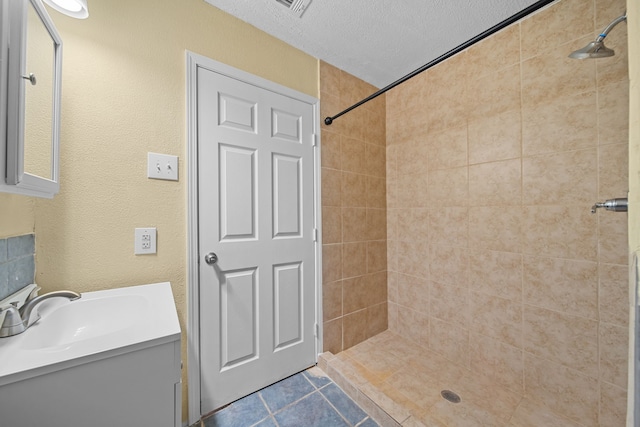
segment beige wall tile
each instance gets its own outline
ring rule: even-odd
[[[629,319],[629,279],[628,266],[622,265],[605,264],[601,263],[599,266],[599,313],[601,321],[620,326],[628,327]]]
[[[429,263],[425,262],[425,258],[429,256],[429,250],[427,242],[405,242],[401,241],[396,243],[397,257],[397,267],[396,271],[409,275],[422,278],[428,278],[429,270]]]
[[[399,334],[401,333],[398,320],[398,305],[394,303],[388,302],[388,326],[389,330],[395,333]]]
[[[409,276],[402,274],[397,274],[397,302],[399,305],[424,314],[429,314],[429,282],[425,279]]]
[[[398,241],[388,240],[387,243],[387,269],[390,271],[398,271]]]
[[[617,197],[625,197],[629,190],[628,175],[628,165],[629,151],[628,144],[614,144],[600,146],[598,150],[598,175],[599,199],[607,199]]]
[[[472,291],[514,300],[522,301],[522,279],[523,275],[522,271],[523,267],[522,255],[518,253],[499,252],[484,250],[475,250],[470,252],[470,287]]]
[[[367,109],[367,120],[366,125],[364,128],[364,139],[366,143],[384,147],[386,144],[386,134],[385,111],[385,95],[382,95],[376,100],[384,105],[374,107],[374,109]]]
[[[363,341],[367,338],[367,310],[363,309],[346,315],[343,318],[343,346],[345,350]]]
[[[387,234],[386,238],[389,240],[394,240],[398,238],[398,215],[399,209],[387,209]]]
[[[521,161],[519,158],[510,160],[488,163],[477,164],[469,167],[469,206],[485,206],[520,205],[522,201],[522,184]]]
[[[343,280],[343,310],[345,315],[364,309],[367,307],[369,287],[368,285],[366,276],[359,276]]]
[[[321,91],[320,114],[322,118],[332,116],[344,108],[341,103],[338,94],[330,93],[332,92]],[[321,131],[330,130],[339,133],[343,133],[345,128],[345,122],[341,120],[336,120],[332,125],[328,126],[324,124],[324,120],[321,120]]]
[[[366,273],[373,273],[387,270],[387,263],[386,240],[380,241],[373,241],[367,242],[366,269]]]
[[[343,330],[343,318],[342,317],[329,321],[323,323],[323,351],[332,353],[337,354],[343,350],[342,340]]]
[[[367,242],[356,242],[354,243],[345,243],[343,246],[343,278],[347,278],[364,275],[367,271]]]
[[[323,283],[330,283],[342,279],[342,245],[338,244],[323,244],[323,261],[322,265],[323,277]]]
[[[384,178],[370,176],[366,176],[366,206],[374,208],[386,208],[386,182]]]
[[[602,382],[600,388],[601,388],[600,405],[600,414],[599,421],[601,426],[624,426],[626,423],[627,401],[627,394],[626,390],[606,382]]]
[[[595,30],[599,32],[603,29],[615,18],[621,15],[626,8],[626,0],[596,0],[595,5]]]
[[[343,242],[350,242],[363,241],[367,239],[367,208],[343,208],[342,212],[343,216]]]
[[[529,353],[525,353],[525,389],[528,397],[535,401],[541,402],[549,409],[583,425],[594,427],[598,425],[598,383],[597,379],[584,375],[575,370],[539,358]]]
[[[596,90],[572,94],[552,99],[548,102],[535,103],[524,108],[522,112],[522,133],[523,155],[528,156],[554,152],[582,149],[594,147],[597,143],[598,121],[593,119],[597,111],[597,95]]]
[[[388,279],[387,280],[387,284],[388,302],[395,303],[399,303],[399,273],[388,271],[387,274]]]
[[[606,46],[616,52],[613,57],[604,58],[600,61],[596,61],[598,86],[603,87],[609,84],[628,80],[628,53],[627,26],[623,23],[616,26],[609,34],[606,38]],[[605,25],[624,13],[625,7],[620,7],[616,12],[610,15],[609,21]],[[598,32],[605,28],[604,25]]]
[[[427,150],[428,148],[426,139],[418,138],[396,147],[397,157],[397,162],[399,166],[396,172],[400,175],[411,175],[423,173],[427,171],[428,164],[427,160]]]
[[[582,47],[593,40],[591,34],[574,42],[551,49],[540,55],[522,62],[522,104],[525,109],[543,103],[548,103],[560,97],[594,91],[596,87],[595,61],[577,61],[568,57],[568,52]]]
[[[374,336],[387,330],[388,326],[388,316],[387,303],[386,302],[374,305],[367,308],[367,337],[369,338]]]
[[[557,311],[567,314],[589,318],[594,320],[598,320],[598,266],[596,262],[524,256],[524,303]]]
[[[398,308],[397,327],[398,333],[402,336],[424,347],[428,347],[430,338],[429,331],[430,318],[425,314],[400,306]]]
[[[522,250],[523,231],[522,222],[522,208],[519,206],[512,206],[508,207],[475,207],[469,210],[469,248],[473,250],[487,249],[491,250],[509,252],[518,252]]]
[[[590,204],[597,196],[597,168],[597,148],[559,153],[555,153],[523,158],[522,162],[523,190],[523,204],[528,205],[559,204]]]
[[[366,207],[367,203],[366,182],[366,175],[358,174],[347,172],[342,172],[342,207]]]
[[[600,324],[600,340],[601,344],[600,355],[600,368],[601,380],[608,382],[624,389],[627,389],[628,373],[628,347],[629,335],[628,328],[609,324],[602,322]]]
[[[385,177],[386,171],[386,147],[383,145],[366,143],[365,146],[365,174],[381,177]]]
[[[469,367],[470,360],[469,343],[469,333],[468,329],[462,328],[440,320],[430,316],[429,321],[429,348],[433,351],[442,355],[452,362],[460,366]]]
[[[464,125],[429,134],[426,157],[428,169],[430,170],[454,168],[467,165],[467,126],[466,123]],[[420,160],[424,161],[424,156]]]
[[[620,111],[620,105],[626,106],[629,102],[629,84],[627,80],[623,80],[603,87],[598,88],[598,122],[599,144],[627,144],[629,136],[629,116],[626,111]]]
[[[426,174],[406,175],[402,175],[398,178],[397,183],[398,187],[395,199],[395,207],[425,207],[429,206],[429,188],[428,184],[429,176]]]
[[[401,146],[395,145],[388,145],[386,148],[386,155],[385,159],[386,163],[386,170],[385,174],[387,182],[396,180],[397,176],[397,162],[398,152]]]
[[[470,47],[467,53],[467,59],[468,75],[481,76],[512,65],[516,64],[520,62],[520,25],[512,25],[485,39]]]
[[[579,371],[586,375],[594,377],[597,373],[598,363],[598,321],[564,314],[536,307],[525,305],[524,316],[524,349],[528,352]]]
[[[429,275],[430,280],[444,284],[463,288],[467,289],[469,285],[469,250],[465,248],[435,245],[430,245],[428,255]],[[427,263],[425,257],[427,254],[424,254],[422,262]]]
[[[342,238],[342,212],[340,207],[324,206],[322,209],[323,222],[322,233],[323,244],[340,243]]]
[[[594,3],[577,0],[562,0],[522,21],[521,25],[522,31],[522,55],[523,59],[542,54],[551,46],[559,46],[578,37],[592,34],[594,30]]]
[[[387,271],[383,271],[366,275],[366,278],[368,287],[367,302],[367,306],[371,307],[371,306],[387,302],[388,298],[387,285]]]
[[[469,292],[467,288],[451,285],[447,285],[433,281],[430,281],[430,299],[429,314],[431,318],[438,319],[448,324],[457,326],[465,329],[469,329],[470,316],[472,315],[469,310]]]
[[[468,117],[470,105],[466,102],[467,96],[466,84],[462,84],[463,80],[459,80],[454,83],[441,85],[429,84],[427,99],[425,103],[423,115],[426,115],[426,128],[431,132],[437,132],[463,125]],[[450,69],[446,71],[454,71]],[[423,116],[420,120],[424,120]]]
[[[468,202],[468,169],[464,167],[450,169],[429,171],[428,180],[428,189],[429,201],[431,206],[467,206]]]
[[[333,206],[340,207],[342,203],[342,174],[340,171],[323,167],[321,170],[322,176],[322,206]]]
[[[518,301],[486,295],[481,293],[471,292],[470,297],[470,328],[472,332],[481,334],[512,346],[521,349],[523,344],[522,339],[523,332],[522,325],[523,316],[522,309],[522,303]]]
[[[387,232],[386,227],[386,209],[366,208],[366,229],[365,240],[385,240]]]
[[[326,322],[337,318],[343,316],[342,305],[342,281],[335,281],[337,282],[325,283],[323,286],[323,321]]]
[[[599,261],[601,262],[624,265],[628,263],[628,245],[627,243],[628,235],[627,231],[628,227],[627,216],[626,214],[610,212],[598,210],[598,231]]]
[[[322,132],[321,145],[321,163],[323,167],[335,169],[341,169],[341,143],[339,134],[328,130]]]
[[[468,121],[468,141],[469,163],[473,164],[517,158],[521,157],[522,124],[520,105],[515,109],[494,115],[476,118]]]
[[[322,92],[328,91],[330,93],[332,92],[337,95],[339,92],[341,75],[342,71],[336,67],[330,64],[320,60],[319,68],[320,76],[320,84]]]
[[[428,224],[429,235],[423,237],[428,239],[431,244],[436,245],[442,245],[464,247],[468,247],[468,208],[464,207],[441,207],[443,208],[429,210],[428,221],[427,218],[420,218],[415,221],[424,224]]]
[[[527,254],[586,260],[597,260],[596,218],[585,205],[576,205],[574,206],[524,206],[523,211],[523,252]]]
[[[510,346],[501,341],[486,336],[471,332],[470,339],[470,360],[472,372],[480,373],[490,377],[497,383],[516,393],[520,394],[524,394],[524,385],[523,381],[524,369],[523,353],[522,349]]]
[[[341,142],[341,156],[342,170],[344,171],[362,174],[366,174],[366,145],[363,141],[348,137],[342,137]]]
[[[482,117],[493,116],[510,111],[519,109],[521,102],[521,85],[520,74],[521,76],[520,63],[498,71],[494,73],[470,80],[468,97],[469,107],[469,118],[473,120]]]

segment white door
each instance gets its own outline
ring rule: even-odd
[[[206,413],[315,364],[316,284],[314,210],[314,190],[313,105],[203,68],[197,68],[197,109],[200,285],[201,413]],[[218,258],[216,264],[207,264],[204,257],[213,252]]]

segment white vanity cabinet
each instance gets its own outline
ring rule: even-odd
[[[70,302],[61,298],[51,299],[53,307],[42,308],[40,321],[20,335],[0,339],[0,426],[15,427],[114,427],[118,426],[181,427],[181,334],[170,283],[155,284],[84,293],[80,299]],[[61,333],[59,337],[52,337],[51,331],[58,321],[64,331],[77,331],[73,334]],[[86,322],[88,310],[98,315]],[[102,322],[104,312],[114,317]]]
[[[0,191],[39,197],[52,198],[59,190],[59,146],[61,93],[62,41],[41,0],[1,0],[0,5]]]

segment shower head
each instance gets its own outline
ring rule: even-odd
[[[569,57],[575,59],[602,58],[607,57],[614,56],[615,53],[613,49],[607,48],[602,40],[600,41],[596,40],[596,41],[591,42],[583,48],[575,51],[570,54]]]
[[[591,42],[583,48],[575,51],[570,54],[569,57],[575,59],[603,58],[613,56],[615,53],[613,49],[607,48],[604,44],[604,40],[613,27],[627,19],[625,11],[625,14],[617,18],[608,25],[597,38],[595,41]]]

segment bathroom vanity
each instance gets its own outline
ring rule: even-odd
[[[36,426],[59,427],[87,426],[98,427],[131,426],[177,427],[181,425],[181,362],[180,329],[170,284],[161,283],[85,293],[76,301],[58,298],[45,301],[40,308],[41,320],[19,335],[0,339],[0,426],[31,427]]]

